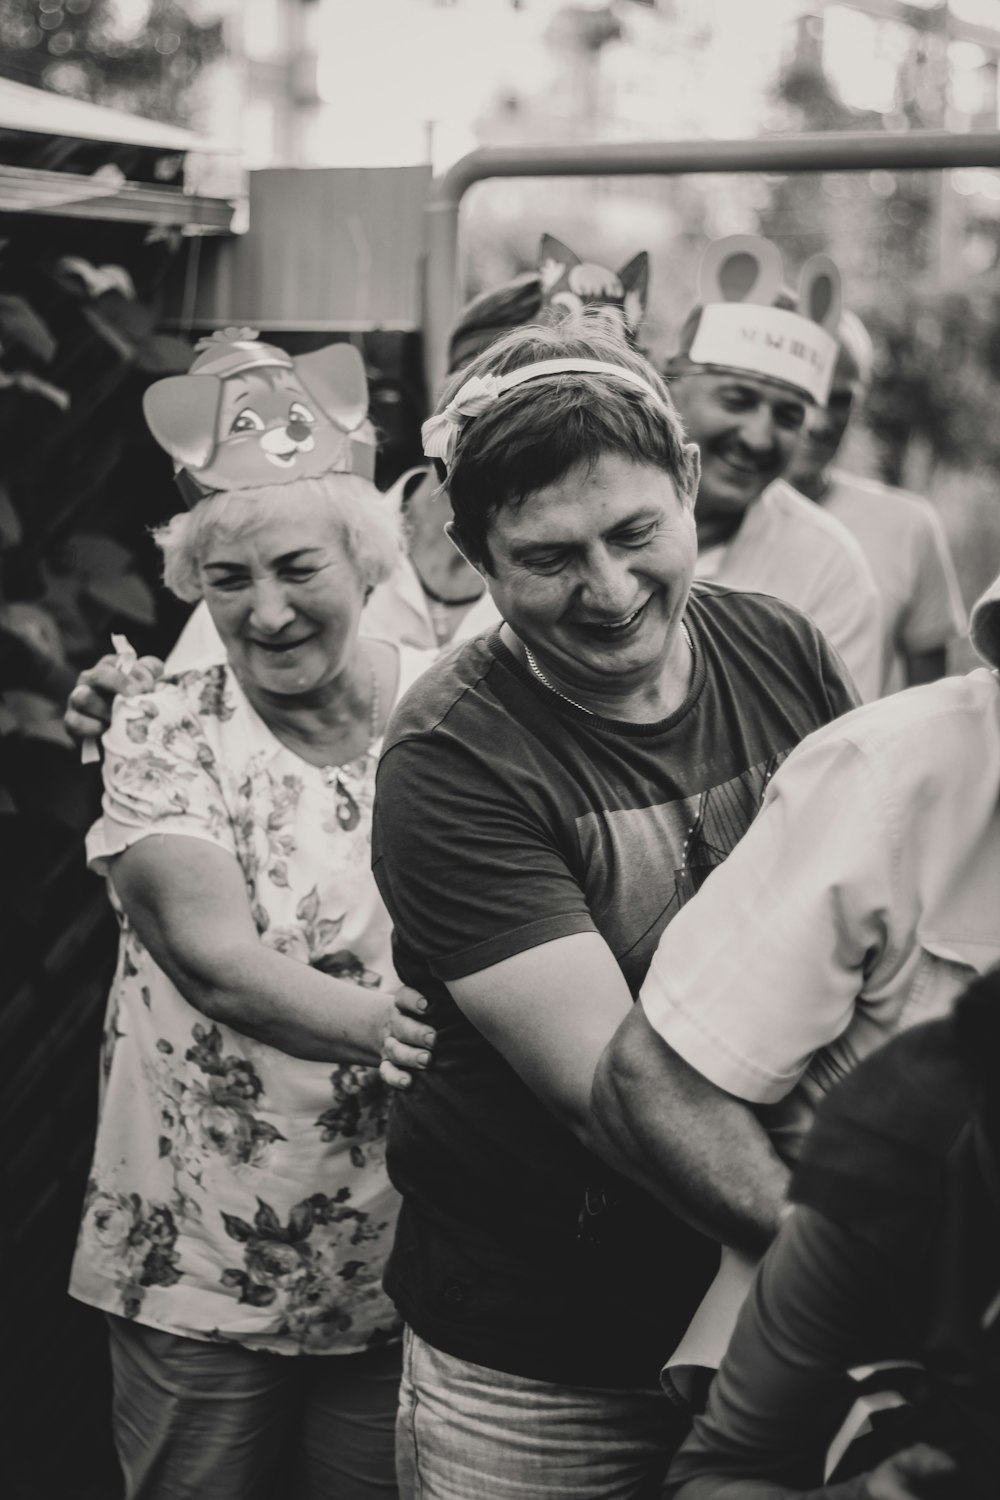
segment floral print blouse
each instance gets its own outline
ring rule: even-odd
[[[97,1141],[70,1284],[71,1295],[110,1312],[186,1337],[227,1340],[276,1353],[350,1353],[395,1336],[399,1321],[380,1284],[399,1206],[384,1169],[387,1094],[374,1068],[323,1064],[294,1058],[209,1019],[189,1004],[149,956],[108,885],[120,926],[119,954],[106,1014]],[[321,769],[305,763],[271,734],[225,664],[162,679],[150,693],[117,701],[105,742],[103,815],[88,837],[88,860],[102,874],[110,857],[152,833],[204,839],[232,854],[241,868],[261,942],[291,958],[372,989],[396,987],[390,956],[391,927],[369,868],[377,746],[349,766]],[[400,694],[429,662],[429,654],[400,647]]]

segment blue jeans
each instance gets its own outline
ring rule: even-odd
[[[352,1355],[283,1356],[174,1335],[108,1314],[112,1360],[114,1440],[125,1478],[126,1500],[396,1500],[393,1429],[398,1402],[399,1344]]]
[[[495,1371],[439,1352],[408,1330],[404,1336],[403,1371],[396,1442],[400,1500],[574,1500],[657,1500],[667,1466],[686,1426],[659,1387],[626,1390],[559,1385]]]

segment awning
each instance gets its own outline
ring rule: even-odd
[[[213,234],[237,232],[246,227],[247,177],[236,151],[179,128],[0,78],[0,213],[28,212],[176,227],[190,233]]]

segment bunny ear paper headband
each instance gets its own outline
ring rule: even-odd
[[[642,390],[662,406],[662,398],[644,378],[625,367],[602,360],[566,357],[540,361],[511,371],[504,375],[473,376],[464,383],[442,411],[425,421],[422,427],[423,451],[426,457],[441,460],[450,470],[459,436],[467,423],[488,409],[506,392],[528,382],[571,373],[596,374],[613,377]]]
[[[689,347],[674,364],[678,371],[696,364],[716,369],[744,371],[791,385],[822,407],[826,402],[837,357],[836,332],[841,310],[839,273],[833,262],[823,254],[811,257],[802,270],[795,310],[773,305],[782,291],[782,261],[776,245],[754,235],[734,235],[709,244],[702,261],[699,287],[700,315]]]

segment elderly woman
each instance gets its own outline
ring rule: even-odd
[[[151,691],[118,700],[105,744],[103,816],[90,834],[89,860],[107,879],[122,933],[107,1015],[99,1127],[71,1283],[72,1295],[106,1311],[112,1349],[115,1437],[130,1497],[386,1497],[395,1493],[392,1431],[399,1371],[398,1319],[380,1284],[398,1209],[383,1163],[386,1097],[376,1069],[397,982],[390,957],[390,923],[369,871],[375,763],[387,714],[428,657],[410,648],[358,637],[365,598],[398,561],[396,524],[370,482],[351,474],[331,474],[295,483],[214,495],[159,532],[167,585],[184,600],[204,598],[227,651],[224,663],[163,678]]]

